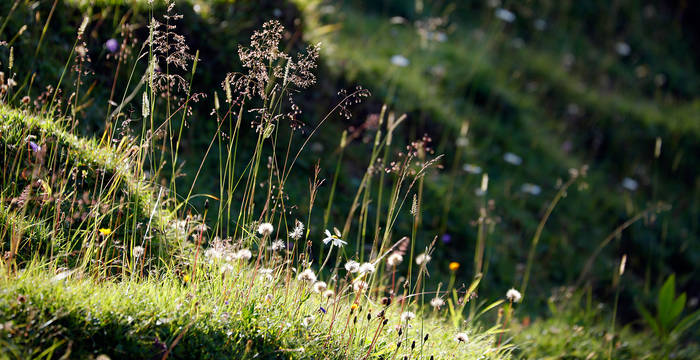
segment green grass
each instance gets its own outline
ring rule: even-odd
[[[510,45],[518,33],[497,20],[462,21],[460,13],[450,17],[445,28],[448,38],[446,42],[429,41],[423,44],[413,23],[390,24],[389,14],[363,13],[352,6],[338,6],[322,15],[314,2],[299,1],[309,20],[308,40],[324,42],[327,67],[337,76],[364,85],[398,109],[409,113],[409,133],[440,133],[435,152],[446,153],[445,169],[460,169],[463,163],[477,163],[490,177],[489,196],[495,200],[497,212],[502,223],[494,227],[494,235],[503,245],[494,250],[493,266],[506,284],[518,281],[518,274],[513,274],[512,265],[526,258],[518,249],[524,249],[560,179],[565,179],[567,170],[589,164],[590,171],[581,189],[569,192],[546,226],[538,253],[549,264],[537,282],[546,290],[550,284],[574,280],[583,264],[581,254],[591,254],[595,244],[620,224],[658,199],[674,205],[671,212],[644,226],[636,225],[604,253],[605,264],[613,253],[635,251],[637,278],[633,280],[640,289],[659,282],[645,274],[647,266],[665,273],[686,267],[665,266],[671,258],[692,264],[698,249],[687,235],[698,232],[698,207],[682,199],[698,199],[697,174],[693,171],[698,145],[698,99],[673,96],[671,91],[650,96],[622,79],[606,88],[590,78],[592,73],[607,77],[614,67],[630,68],[622,59],[588,43],[575,52],[577,62],[571,70],[561,64],[565,51],[546,46],[548,37],[556,37],[556,28],[519,48]],[[475,219],[483,200],[473,195],[481,176],[445,170],[427,183],[427,197],[445,200],[451,182],[455,188],[449,219],[445,227],[440,226],[443,203],[427,202],[424,206],[433,218],[426,217],[426,226],[471,241],[476,237],[476,229],[464,226],[464,218]],[[470,124],[469,145],[463,152],[460,164],[453,164],[459,130],[466,121]],[[523,182],[542,185],[542,196],[534,197],[518,191]],[[523,165],[516,167],[505,163],[502,158],[504,152],[512,152],[524,158]],[[625,176],[637,179],[640,185],[636,192],[625,191],[620,184]],[[405,67],[392,66],[390,58],[397,53],[406,56],[411,63]],[[648,256],[660,248],[661,242],[652,239],[667,238],[662,260]],[[654,159],[654,145],[657,138],[663,141],[661,157]],[[572,103],[578,107],[578,116],[567,112]],[[596,54],[607,57],[598,61],[585,62]],[[461,250],[470,245],[454,244],[452,249]],[[595,277],[606,278],[607,271],[599,271]],[[683,253],[672,250],[685,247],[693,249]],[[313,31],[325,25],[326,32]],[[554,271],[562,276],[552,278]]]
[[[8,358],[110,357],[171,358],[302,358],[359,359],[656,358],[669,348],[675,357],[692,359],[698,350],[691,333],[664,347],[636,318],[631,303],[649,303],[658,277],[677,270],[679,283],[690,286],[697,280],[683,271],[700,253],[692,239],[697,230],[697,177],[692,170],[697,146],[699,101],[692,97],[693,82],[677,87],[678,72],[670,74],[671,89],[650,91],[647,79],[637,89],[630,59],[620,59],[574,34],[575,43],[595,59],[583,67],[579,48],[574,68],[561,66],[562,51],[546,38],[513,47],[516,30],[500,22],[459,15],[446,31],[448,42],[420,41],[414,24],[393,25],[385,18],[354,4],[331,13],[316,2],[274,3],[277,12],[256,3],[182,1],[185,17],[176,28],[200,57],[178,72],[192,87],[173,96],[144,80],[156,73],[145,65],[155,54],[136,40],[118,61],[105,51],[105,39],[124,36],[122,23],[136,24],[127,37],[146,38],[151,14],[147,1],[60,2],[50,22],[48,2],[31,9],[23,1],[2,36],[14,36],[22,24],[32,26],[12,40],[19,91],[0,96],[0,135],[3,192],[0,198],[0,248],[5,255],[0,267],[0,342]],[[272,15],[295,25],[281,35],[282,43],[253,56],[266,70],[279,65],[275,76],[253,77],[232,60],[246,31]],[[320,87],[306,91],[286,74],[308,65],[291,63],[278,52],[296,54],[303,39],[324,42]],[[359,81],[376,93],[357,118],[341,116],[326,88],[335,88]],[[604,251],[572,300],[560,306],[545,298],[553,284],[574,283],[589,255],[600,249]],[[261,87],[243,102],[226,100],[223,68]],[[84,50],[69,46],[84,13],[90,18],[84,40],[95,61],[87,63],[66,57]],[[513,284],[522,290],[523,267],[533,276],[523,305],[499,300]],[[485,196],[475,195],[483,176],[461,172],[462,163],[480,164],[491,179]],[[631,255],[622,293],[616,276],[611,288],[605,280],[617,269],[620,252]],[[59,106],[35,95],[62,77]],[[345,271],[344,261],[371,261],[376,270],[364,274]],[[177,107],[200,89],[208,96],[190,112]],[[659,199],[674,203],[671,214],[643,210]],[[600,244],[607,234],[631,216],[640,221]],[[335,224],[346,247],[321,242]],[[302,115],[288,114],[296,97],[315,109]],[[620,189],[623,176],[640,180],[636,193]],[[615,290],[614,307],[592,308],[592,298],[609,299]],[[542,195],[528,195],[519,188],[527,182],[542,185]],[[504,162],[504,152],[519,154],[525,162],[518,167]],[[674,57],[650,66],[652,72],[684,62]],[[296,279],[306,268],[328,284]],[[410,59],[407,67],[392,65],[389,59],[399,53]],[[73,62],[97,70],[77,79]],[[323,285],[336,291],[330,300],[311,289]],[[286,120],[299,115],[307,125],[289,129]],[[290,235],[297,218],[306,224],[302,236]],[[545,213],[550,198],[561,199],[550,219]],[[401,254],[406,261],[392,268],[385,257]],[[652,155],[656,137],[664,140],[660,159]],[[419,264],[415,255],[425,252],[434,256],[432,262]],[[596,74],[610,75],[611,84],[590,80]],[[590,296],[583,310],[577,310],[584,288]],[[438,295],[446,302],[440,309],[428,305]],[[354,105],[367,94],[361,91],[344,105]],[[107,107],[131,93],[136,100]],[[447,245],[436,239],[447,232],[454,239]],[[414,320],[400,320],[407,310],[418,314]],[[116,120],[103,112],[122,108]],[[470,338],[463,343],[454,338],[461,331]],[[158,19],[165,8],[159,2],[154,9]],[[3,48],[0,54],[4,67],[9,55]],[[139,114],[142,97],[151,101]],[[323,185],[323,178],[334,180],[331,189]],[[159,71],[170,76],[172,65]],[[592,163],[586,177],[580,172]]]

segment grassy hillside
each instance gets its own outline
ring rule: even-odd
[[[697,279],[700,189],[695,165],[700,148],[700,83],[687,10],[674,2],[653,5],[627,1],[609,4],[477,2],[351,1],[181,1],[171,6],[161,1],[13,1],[0,5],[0,137],[3,188],[0,197],[0,248],[5,255],[0,270],[0,334],[5,358],[120,357],[429,359],[436,358],[694,358],[697,353]]]

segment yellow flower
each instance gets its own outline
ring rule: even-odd
[[[459,269],[460,265],[458,262],[452,262],[449,264],[449,268],[451,271],[455,271]]]
[[[351,310],[352,308],[353,310],[358,308],[358,305],[355,303],[354,302],[351,306]]]
[[[102,228],[98,230],[101,235],[105,236],[109,236],[112,232],[112,230],[108,228]]]

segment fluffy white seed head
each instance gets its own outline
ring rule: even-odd
[[[273,225],[269,223],[261,223],[258,227],[258,229],[257,230],[260,235],[267,236],[271,235],[273,233],[274,229]]]
[[[325,282],[321,281],[318,281],[314,283],[312,287],[314,292],[318,293],[322,293],[323,292],[327,289],[327,285]]]
[[[350,260],[344,266],[347,271],[351,273],[355,273],[359,271],[360,269],[360,265],[358,262],[351,260]]]
[[[512,288],[508,290],[506,294],[506,298],[510,301],[514,303],[520,302],[520,301],[522,297],[521,293],[517,290],[513,288]]]
[[[298,281],[299,280],[304,281],[312,283],[316,281],[316,276],[312,269],[307,269],[303,271],[297,276]]]
[[[393,252],[387,259],[387,265],[390,267],[395,267],[399,265],[403,260],[403,256],[397,252]]]

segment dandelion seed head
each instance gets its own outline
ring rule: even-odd
[[[387,265],[391,267],[395,267],[399,265],[403,260],[403,256],[397,252],[393,252],[387,259]]]
[[[265,222],[266,223],[262,223],[259,225],[257,230],[260,235],[267,236],[271,235],[273,233],[274,229],[273,225],[269,223]]]
[[[235,259],[239,259],[247,261],[251,259],[252,257],[252,253],[250,250],[246,249],[242,249],[238,251],[234,256]]]
[[[410,321],[414,319],[416,315],[412,312],[410,311],[406,311],[402,313],[401,314],[400,316],[401,322],[406,322]]]
[[[360,265],[358,262],[351,260],[344,265],[344,266],[346,270],[347,271],[351,273],[355,273],[359,271],[360,269]]]
[[[316,281],[317,278],[315,273],[310,268],[301,272],[297,277],[298,280],[312,283]]]
[[[367,288],[368,286],[368,284],[364,281],[360,280],[353,282],[353,290],[356,292],[360,292]]]
[[[140,246],[135,246],[133,249],[133,255],[135,258],[139,258],[143,255],[145,251],[144,247]]]
[[[359,272],[362,274],[369,273],[373,273],[376,269],[374,264],[367,262],[366,262],[359,266]]]
[[[445,302],[441,298],[437,297],[436,297],[432,299],[431,298],[430,305],[433,307],[438,309],[443,306],[444,306]]]
[[[425,253],[422,253],[417,256],[415,262],[416,260],[416,264],[420,266],[424,264],[427,264],[432,258],[431,256]]]
[[[506,296],[506,297],[510,302],[517,303],[521,301],[522,297],[521,293],[517,290],[513,288],[512,288],[507,291]]]
[[[468,336],[466,333],[460,332],[461,333],[457,333],[454,338],[455,338],[456,341],[465,343],[468,342]]]

